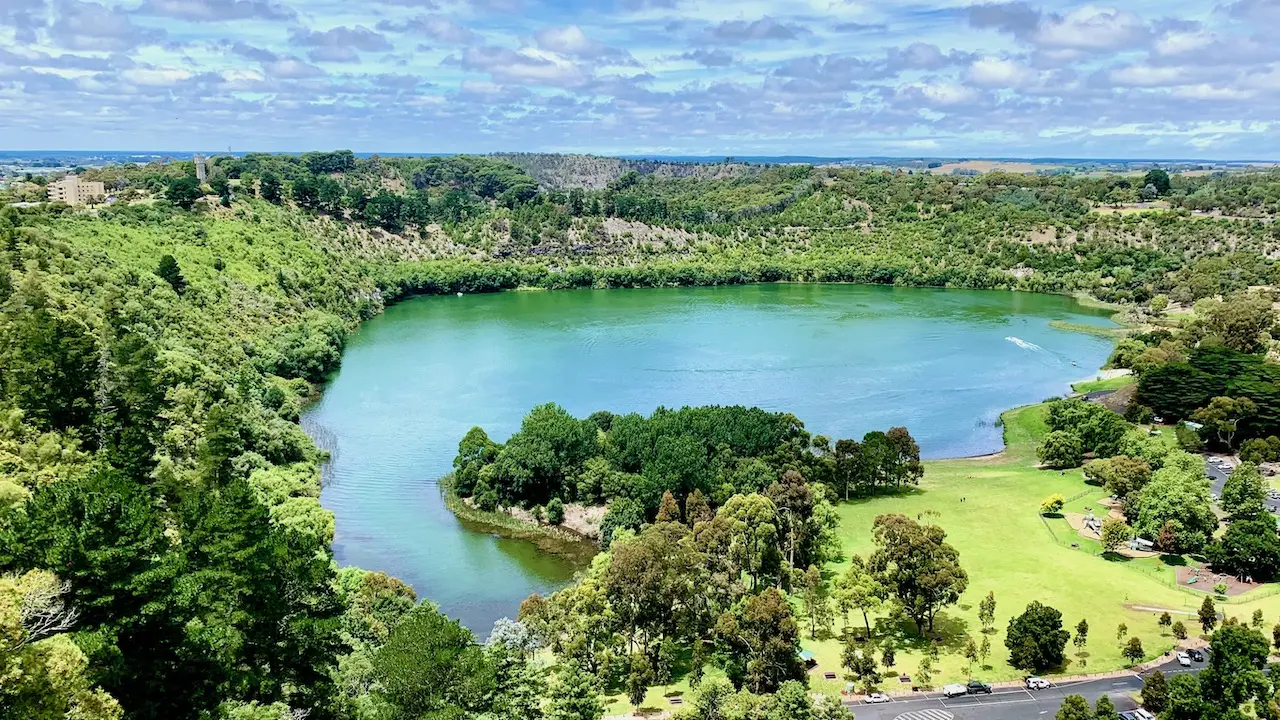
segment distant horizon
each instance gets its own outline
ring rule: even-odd
[[[941,161],[946,162],[983,161],[992,162],[1017,162],[1033,164],[1083,164],[1092,163],[1115,164],[1136,163],[1261,165],[1280,164],[1280,160],[1267,158],[1161,157],[1021,156],[1017,155],[915,154],[906,155],[876,154],[835,154],[831,155],[735,153],[711,154],[635,153],[623,154],[585,151],[505,150],[441,152],[361,151],[351,150],[356,156],[417,157],[482,156],[524,154],[547,155],[581,155],[624,160],[639,160],[712,163],[725,161],[791,163],[868,161],[919,162]],[[252,153],[291,155],[349,149],[316,147],[306,150],[216,150],[207,148],[187,149],[136,149],[122,150],[100,149],[0,149],[0,158],[37,155],[104,156],[147,156],[179,159],[197,154],[241,156]]]

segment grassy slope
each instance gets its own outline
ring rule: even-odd
[[[1072,384],[1072,391],[1079,393],[1085,393],[1109,390],[1115,390],[1135,384],[1135,379],[1133,375],[1123,375],[1116,377],[1078,382]]]

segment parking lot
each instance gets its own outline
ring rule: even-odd
[[[1219,502],[1225,484],[1235,466],[1235,459],[1214,455],[1206,455],[1206,474],[1211,482],[1210,492],[1215,503]],[[1275,515],[1280,515],[1280,490],[1269,489],[1266,504],[1268,511]]]

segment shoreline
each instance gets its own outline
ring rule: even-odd
[[[584,569],[601,550],[598,543],[559,526],[550,526],[528,521],[503,511],[487,512],[471,506],[453,492],[450,474],[440,480],[441,497],[446,507],[466,532],[476,532],[499,538],[532,543],[538,553],[549,554],[568,563],[575,573]],[[1033,292],[1011,288],[954,288],[973,291],[1000,292],[1014,299],[1016,293],[1051,295],[1070,299],[1082,310],[1091,310],[1095,313],[1111,311],[1108,318],[1114,325],[1105,337],[1113,346],[1133,322],[1124,322],[1127,307],[1103,303],[1076,293],[1056,292]],[[922,290],[925,286],[900,286],[891,284],[784,279],[730,284],[740,286],[775,286],[816,285],[881,287],[887,291],[901,287]],[[972,455],[931,459],[927,462],[966,461],[979,463],[999,461],[1010,458],[1010,443],[1006,433],[1002,433],[998,449]],[[699,283],[685,283],[680,285],[644,288],[615,287],[610,288],[570,287],[559,288],[531,287],[496,288],[467,294],[492,294],[511,292],[607,289],[665,289],[669,287],[698,288],[707,286]],[[402,293],[391,296],[382,310],[411,299],[433,295],[444,296],[443,291]],[[319,402],[329,383],[335,380],[340,364],[308,399],[308,407]],[[1106,376],[1108,372],[1099,368],[1089,379]],[[1009,413],[1025,406],[1010,407],[999,415],[1002,419]],[[953,288],[936,287],[931,289],[942,291]],[[1074,328],[1057,328],[1069,332]]]
[[[463,526],[469,530],[500,537],[531,542],[541,551],[560,557],[576,566],[586,566],[601,549],[595,541],[562,527],[530,523],[505,512],[480,510],[468,504],[453,491],[452,473],[441,479],[438,484],[445,506]]]

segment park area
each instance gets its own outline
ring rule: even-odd
[[[1117,671],[1130,663],[1121,653],[1131,637],[1139,638],[1147,661],[1173,649],[1177,640],[1158,620],[1165,611],[1184,624],[1193,639],[1201,633],[1197,613],[1215,582],[1206,580],[1187,587],[1184,577],[1200,565],[1191,558],[1154,553],[1104,554],[1100,542],[1082,536],[1069,524],[1070,515],[1106,517],[1105,489],[1086,483],[1082,470],[1040,470],[1035,449],[1047,431],[1045,404],[1010,410],[1003,415],[1006,449],[997,455],[926,462],[921,485],[895,495],[881,495],[839,504],[839,536],[845,559],[825,569],[832,582],[845,570],[851,553],[867,558],[874,551],[872,529],[876,516],[895,513],[944,528],[970,581],[959,602],[940,610],[932,637],[922,637],[909,620],[892,621],[884,610],[870,617],[875,645],[893,644],[895,665],[882,669],[881,691],[909,691],[933,641],[940,647],[929,685],[935,688],[972,677],[987,682],[1018,681],[1028,673],[1011,666],[1004,638],[1010,620],[1035,600],[1061,611],[1063,627],[1072,633],[1082,618],[1089,624],[1088,641],[1083,650],[1068,642],[1065,667],[1052,674],[1076,675]],[[812,691],[836,695],[846,688],[846,670],[841,667],[843,618],[836,617],[833,634],[811,638],[798,599],[795,604]],[[1213,595],[1221,613],[1248,623],[1262,609],[1265,633],[1280,620],[1280,585],[1267,585],[1240,594],[1234,586],[1226,599]],[[678,709],[691,692],[686,678],[668,685],[651,687],[641,708],[654,711]],[[990,592],[996,596],[995,620],[987,634],[991,653],[972,665],[963,652],[970,638],[979,646],[984,636],[978,605]],[[1041,516],[1040,502],[1054,493],[1069,499],[1061,514]],[[622,714],[632,709],[623,695],[612,697],[608,714]],[[855,610],[849,616],[850,631],[864,634],[863,617]],[[1131,379],[1107,380],[1103,389],[1122,387]],[[1122,623],[1127,629],[1122,639],[1117,632]],[[912,681],[900,681],[898,675],[912,676]]]
[[[928,462],[921,486],[898,496],[870,498],[840,505],[840,533],[844,551],[867,557],[872,551],[872,524],[876,516],[896,512],[943,527],[970,579],[960,602],[939,613],[935,634],[941,647],[931,686],[967,679],[970,664],[962,652],[969,639],[982,643],[979,602],[991,591],[998,602],[990,638],[990,656],[972,666],[972,677],[990,682],[1021,679],[1025,673],[1010,666],[1003,636],[1011,617],[1021,613],[1032,600],[1061,610],[1064,627],[1072,632],[1082,618],[1089,624],[1088,642],[1082,653],[1069,643],[1064,675],[1113,671],[1128,664],[1121,653],[1128,638],[1139,637],[1148,659],[1173,648],[1175,641],[1170,631],[1157,623],[1163,609],[1184,622],[1193,636],[1198,633],[1197,611],[1206,593],[1177,587],[1178,568],[1195,564],[1188,559],[1152,554],[1141,559],[1102,554],[1100,543],[1081,538],[1062,517],[1040,517],[1040,501],[1055,493],[1074,499],[1066,511],[1106,513],[1098,501],[1106,492],[1085,482],[1081,470],[1039,470],[1034,448],[1046,431],[1044,405],[1011,410],[1004,415],[1006,451],[991,457]],[[882,617],[872,619],[874,639],[881,644],[891,637],[896,653],[894,673],[913,675],[930,645],[909,622],[894,625]],[[818,663],[811,676],[813,690],[836,694],[845,686],[839,637],[811,641],[806,635],[804,645]],[[1268,586],[1219,604],[1225,614],[1248,622],[1255,609],[1263,609],[1267,629],[1280,618],[1280,597]],[[911,686],[891,677],[882,684],[884,691],[907,690]],[[856,612],[849,625],[862,633],[862,618]],[[1116,636],[1121,623],[1128,629],[1123,640]],[[830,568],[839,574],[845,565]],[[837,680],[824,677],[834,671]]]

